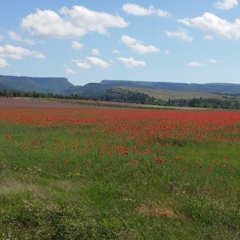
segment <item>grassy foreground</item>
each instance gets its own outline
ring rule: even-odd
[[[240,239],[240,172],[239,168],[240,158],[240,112],[155,110],[121,109],[83,109],[79,110],[59,109],[25,109],[1,108],[0,113],[0,182],[0,239],[201,239]]]

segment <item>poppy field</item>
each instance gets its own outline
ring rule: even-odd
[[[103,107],[59,108],[52,108],[0,107],[0,175],[1,179],[0,192],[0,239],[201,239],[240,239],[240,233],[240,111],[200,110],[159,110]]]

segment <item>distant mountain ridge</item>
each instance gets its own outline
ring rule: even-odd
[[[57,94],[70,95],[78,95],[90,97],[97,97],[106,93],[107,90],[118,87],[140,88],[151,89],[158,89],[170,91],[187,92],[199,92],[210,93],[233,94],[240,94],[240,84],[222,83],[210,83],[206,84],[188,83],[157,82],[138,81],[120,80],[103,80],[99,83],[89,83],[83,86],[76,86],[70,83],[67,78],[48,77],[42,78],[44,77],[6,76],[0,75],[0,90],[14,90],[23,91],[40,92]]]
[[[23,91],[36,92],[52,93],[59,94],[64,94],[64,91],[69,88],[75,86],[69,82],[66,78],[58,78],[44,77],[46,78],[40,77],[27,77],[23,76],[17,77],[19,76],[6,76],[0,75],[0,89]]]
[[[100,84],[109,86],[114,87],[122,86],[123,87],[134,87],[141,88],[154,89],[158,89],[172,91],[193,92],[198,92],[217,93],[223,93],[236,94],[240,93],[240,84],[224,83],[209,83],[205,84],[191,83],[184,83],[162,82],[146,82],[136,81],[116,80],[103,80]]]

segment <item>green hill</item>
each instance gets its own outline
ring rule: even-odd
[[[206,84],[186,83],[161,82],[156,82],[136,81],[114,80],[104,80],[102,81],[101,81],[100,85],[107,87],[105,88],[122,87],[140,88],[151,89],[158,89],[171,91],[190,92],[197,92],[216,93],[220,93],[225,94],[223,93],[234,94],[240,94],[240,84],[222,83],[210,83]]]
[[[88,97],[98,97],[105,94],[109,90],[117,87],[121,87],[139,89],[146,89],[143,91],[152,90],[171,91],[182,92],[174,95],[182,95],[184,91],[190,94],[184,94],[185,96],[191,94],[195,96],[196,92],[201,93],[209,93],[232,94],[240,94],[240,84],[220,83],[198,84],[179,83],[163,82],[131,81],[123,80],[103,80],[99,83],[89,83],[83,86],[76,86],[70,83],[66,78],[40,77],[10,76],[6,76],[0,75],[0,90],[13,90],[29,92],[49,93],[67,95],[78,95]]]
[[[188,92],[214,93],[227,94],[240,94],[240,84],[220,83],[198,84],[179,83],[163,82],[154,82],[138,81],[116,80],[104,80],[99,83],[89,83],[81,87],[69,89],[70,90],[65,91],[65,94],[72,94],[72,93],[90,97],[96,97],[105,94],[107,90],[109,90],[118,87],[134,88],[141,89],[166,90],[165,91]]]
[[[146,94],[150,96],[148,97],[153,97],[156,99],[160,99],[166,101],[170,100],[169,99],[173,100],[184,99],[203,98],[222,99],[226,98],[227,97],[223,94],[208,93],[202,92],[195,92],[177,91],[173,91],[157,89],[138,88],[122,87],[117,87],[115,88],[114,88],[110,91],[117,93],[117,92],[120,93],[124,94],[126,92],[136,92]]]
[[[36,92],[52,93],[59,94],[64,94],[64,90],[65,91],[71,87],[73,87],[73,85],[65,78],[50,78],[48,77],[44,78],[38,77],[40,78],[34,77],[29,77],[21,76],[23,77],[11,76],[4,76],[0,75],[0,89],[23,91]]]

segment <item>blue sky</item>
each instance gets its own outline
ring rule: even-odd
[[[43,0],[39,1],[23,0],[0,0],[1,13],[0,18],[0,75],[9,75],[43,77],[65,77],[75,85],[84,85],[90,82],[99,82],[104,79],[126,80],[198,83],[210,83],[217,82],[240,83],[240,6],[237,0],[154,0],[150,1],[144,0],[126,1],[118,0],[84,0],[80,1],[74,0]]]

